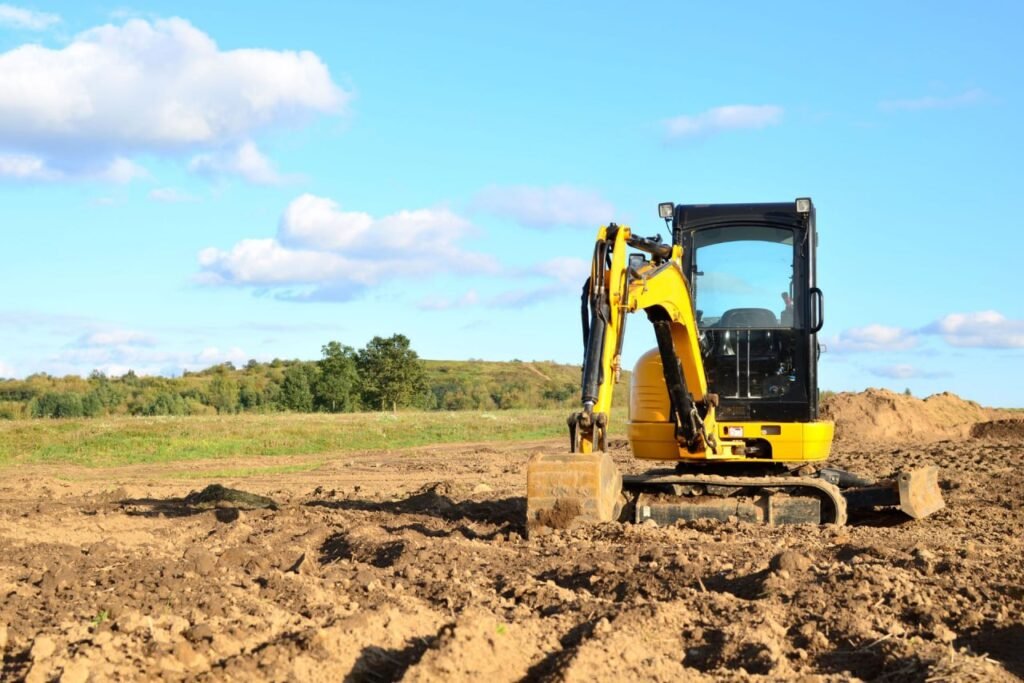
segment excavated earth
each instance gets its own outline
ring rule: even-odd
[[[531,452],[562,447],[562,441],[450,446],[340,455],[313,472],[257,476],[220,483],[274,498],[277,509],[240,509],[237,503],[195,506],[187,494],[206,485],[200,462],[183,481],[172,466],[96,470],[41,468],[9,470],[0,486],[0,646],[3,680],[446,680],[772,680],[1009,681],[1024,677],[1024,472],[1024,422],[945,395],[923,401],[877,391],[835,397],[828,409],[840,428],[831,464],[876,477],[904,468],[937,463],[947,508],[920,522],[874,513],[847,527],[758,527],[740,523],[682,523],[666,528],[612,523],[524,537],[524,469]],[[613,453],[622,468],[636,470],[624,448]],[[232,463],[266,467],[266,458]],[[305,462],[300,458],[274,458],[273,464]]]

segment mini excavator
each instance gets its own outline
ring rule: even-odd
[[[944,506],[934,466],[903,472],[877,482],[821,464],[830,454],[835,424],[819,418],[817,367],[821,349],[816,336],[824,324],[824,297],[816,282],[816,210],[810,197],[792,202],[703,205],[659,204],[659,215],[671,230],[671,241],[635,235],[630,228],[612,223],[598,230],[590,274],[581,297],[584,348],[581,409],[569,416],[569,452],[534,454],[527,467],[527,528],[582,522],[630,521],[670,524],[677,520],[732,519],[765,524],[845,524],[850,511],[892,507],[917,520]],[[661,462],[662,468],[623,476],[607,452],[613,390],[620,377],[626,316],[642,310],[652,324],[657,346],[640,357],[632,373],[627,436],[634,458]]]

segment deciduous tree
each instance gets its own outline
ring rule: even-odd
[[[411,405],[427,388],[425,369],[416,352],[411,349],[409,339],[400,333],[387,338],[375,337],[358,353],[358,370],[362,382],[364,402],[368,405],[384,410],[388,408],[395,410],[400,406]]]
[[[322,347],[322,358],[318,363],[319,373],[314,390],[316,407],[328,412],[349,412],[357,409],[359,401],[359,373],[357,367],[357,356],[355,350],[336,341],[332,341]]]
[[[285,409],[300,412],[309,412],[313,410],[314,396],[311,388],[310,371],[303,363],[295,363],[287,368],[284,374],[281,390],[280,403]]]

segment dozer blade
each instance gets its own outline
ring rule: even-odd
[[[859,481],[842,489],[842,494],[851,510],[864,510],[882,507],[897,507],[905,514],[913,519],[921,519],[943,508],[944,503],[938,483],[938,467],[931,465],[910,471],[900,472],[890,479],[874,483],[863,483]],[[829,476],[849,477],[849,474],[831,470]],[[850,481],[857,479],[851,476]]]
[[[555,454],[537,453],[530,458],[527,471],[527,530],[532,531],[538,527],[565,528],[576,522],[598,523],[617,520],[623,506],[622,477],[608,453],[594,453],[563,453]]]
[[[943,508],[944,503],[938,483],[938,468],[934,465],[907,472],[901,472],[897,477],[899,496],[899,506],[902,512],[914,519],[921,519]]]

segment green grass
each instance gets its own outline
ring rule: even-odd
[[[457,442],[523,440],[566,436],[565,409],[496,411],[365,413],[335,415],[323,414],[290,414],[138,418],[121,417],[63,420],[0,421],[0,468],[26,464],[71,464],[88,467],[98,467],[150,463],[165,463],[238,457],[330,454],[354,451],[381,450]],[[612,434],[623,434],[624,411],[618,411]],[[218,476],[245,476],[261,472],[226,470]],[[319,464],[305,465],[282,466],[313,469]]]

